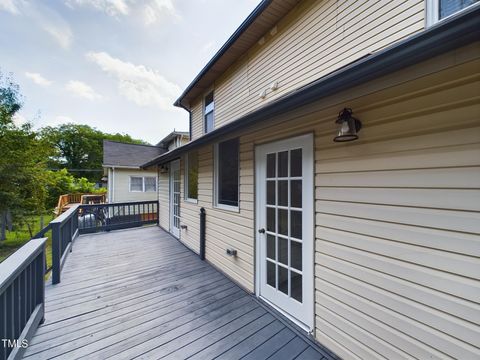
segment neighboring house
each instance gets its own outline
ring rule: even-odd
[[[164,148],[156,146],[132,144],[104,140],[103,145],[103,165],[104,171],[107,177],[107,198],[109,203],[116,202],[122,202],[152,200],[156,200],[157,184],[157,171],[141,169],[140,165],[153,157],[166,152]]]
[[[157,200],[157,170],[146,170],[141,168],[141,165],[152,158],[185,144],[189,141],[189,136],[188,132],[173,131],[163,139],[156,146],[124,143],[114,141],[104,140],[103,145],[103,164],[104,172],[107,178],[107,196],[108,202],[121,202],[151,200]]]
[[[263,0],[175,102],[190,112],[192,141],[146,162],[143,167],[159,166],[160,225],[197,253],[200,245],[200,208],[206,208],[206,259],[250,292],[283,313],[338,355],[345,358],[456,358],[467,359],[480,358],[480,103],[480,5],[474,1],[416,0],[403,1],[329,1]]]

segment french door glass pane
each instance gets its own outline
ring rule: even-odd
[[[278,233],[283,235],[288,236],[288,210],[284,209],[278,209]]]
[[[275,180],[271,181],[267,181],[267,204],[270,205],[275,205]]]
[[[297,239],[302,239],[302,213],[301,211],[297,211],[291,210],[290,214],[291,230],[291,236]]]
[[[290,272],[291,276],[291,297],[300,302],[302,302],[302,275],[299,274],[292,271]]]
[[[291,169],[290,176],[293,177],[298,177],[302,176],[302,149],[294,149],[296,150],[291,150]]]
[[[302,206],[302,180],[291,180],[290,186],[291,190],[291,202],[290,206],[292,207],[301,208]]]
[[[288,295],[288,271],[287,269],[283,267],[278,265],[278,290],[279,290]]]
[[[291,252],[290,250],[291,255],[290,266],[298,270],[302,271],[302,243],[291,240]]]
[[[275,208],[267,208],[267,231],[274,232],[276,232],[275,219]]]
[[[276,260],[276,253],[275,248],[276,250],[275,241],[275,236],[268,234],[267,235],[267,257],[273,260]]]
[[[279,180],[278,183],[278,205],[281,206],[288,206],[288,180]]]
[[[288,265],[288,239],[278,237],[278,261],[286,265]]]
[[[267,284],[273,287],[274,289],[276,286],[276,270],[275,272],[276,265],[273,263],[267,260]]]
[[[268,154],[267,157],[267,178],[272,178],[276,177],[276,154]]]
[[[278,152],[278,177],[287,177],[288,175],[288,151]]]

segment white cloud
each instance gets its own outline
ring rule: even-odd
[[[0,0],[0,10],[6,11],[16,15],[17,14],[19,14],[19,10],[16,5],[15,6],[14,0]]]
[[[67,49],[69,48],[71,44],[73,39],[73,35],[71,30],[69,26],[65,23],[57,23],[51,22],[47,21],[41,21],[40,25],[42,29],[52,36],[58,43],[62,48]]]
[[[128,5],[125,0],[67,0],[67,5],[71,7],[79,6],[83,6],[90,7],[96,10],[104,12],[110,16],[116,17],[120,15],[128,15],[130,10]]]
[[[172,16],[178,19],[178,15],[172,2],[172,0],[152,0],[151,2],[145,5],[143,13],[144,13],[144,24],[148,25],[152,24],[158,21],[165,16]]]
[[[95,90],[90,86],[89,85],[82,82],[81,81],[71,80],[66,84],[65,88],[76,96],[84,98],[91,100],[97,100],[101,98],[101,97],[102,96],[95,92]]]
[[[41,74],[37,73],[25,72],[25,76],[31,80],[38,85],[43,86],[47,86],[51,85],[52,82],[43,77]]]
[[[119,92],[127,99],[141,106],[155,105],[164,110],[171,110],[174,99],[179,95],[181,90],[179,86],[169,81],[157,71],[146,67],[142,65],[137,65],[115,58],[104,52],[90,52],[86,54],[88,60],[97,64],[104,72],[117,79]]]
[[[72,8],[79,7],[88,7],[103,12],[108,15],[116,18],[123,16],[131,15],[131,13],[137,14],[142,18],[145,25],[149,25],[161,20],[167,16],[177,18],[179,17],[174,6],[173,0],[66,0],[66,5]]]

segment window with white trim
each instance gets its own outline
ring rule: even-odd
[[[233,139],[221,142],[215,145],[215,204],[217,207],[235,210],[238,210],[239,188],[239,142],[238,138]]]
[[[134,176],[130,176],[130,192],[156,192],[157,182],[157,181],[156,177],[146,177]]]
[[[212,131],[214,128],[214,111],[215,107],[214,100],[214,95],[212,90],[205,98],[204,101],[204,133],[208,133]]]
[[[430,26],[463,10],[476,4],[480,4],[480,0],[426,0],[427,20],[427,25]]]
[[[186,200],[192,201],[196,202],[198,198],[198,151],[192,151],[187,154],[186,159],[185,170],[186,168],[185,175],[185,196]]]

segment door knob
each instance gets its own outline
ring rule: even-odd
[[[262,228],[257,231],[261,234],[264,234],[265,233],[265,229],[263,228]]]

